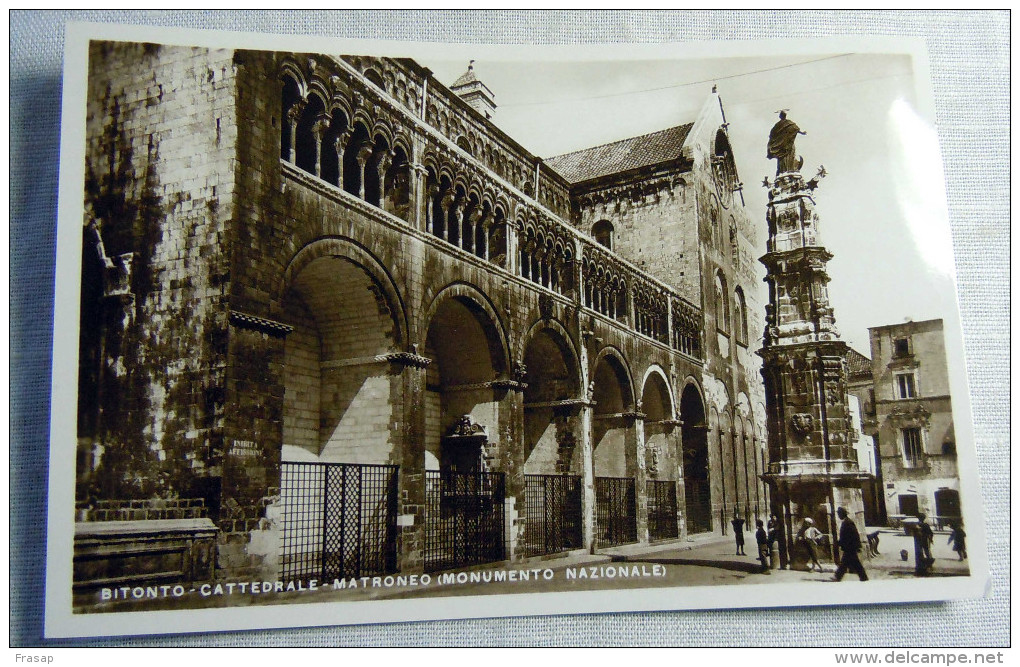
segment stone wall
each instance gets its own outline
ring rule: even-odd
[[[134,452],[167,461],[169,483],[201,489],[219,529],[216,562],[221,577],[274,576],[278,566],[282,508],[279,496],[281,458],[400,465],[398,564],[406,572],[422,568],[426,449],[436,455],[444,435],[464,413],[486,428],[485,466],[506,474],[510,550],[523,530],[526,383],[556,383],[553,399],[573,401],[544,436],[536,464],[543,472],[584,472],[582,411],[591,409],[589,384],[607,355],[615,359],[618,402],[606,422],[614,431],[605,470],[636,478],[642,490],[647,462],[635,423],[642,379],[653,366],[666,376],[674,405],[681,379],[701,376],[701,362],[636,331],[630,314],[613,319],[580,307],[581,268],[575,264],[563,290],[548,289],[518,275],[513,251],[502,265],[456,247],[426,231],[422,217],[399,218],[281,159],[282,125],[280,58],[271,53],[109,45],[95,49],[92,100],[125,100],[93,113],[90,174],[124,171],[118,181],[94,177],[92,201],[111,252],[136,252],[135,310],[126,319],[121,366],[134,385],[120,396],[142,398],[144,405],[125,403],[116,427],[143,439]],[[541,331],[555,331],[562,343],[565,381],[525,367],[529,346]],[[116,188],[138,214],[114,216]],[[124,146],[148,156],[123,167]],[[425,208],[421,191],[414,187],[410,210]],[[412,160],[421,160],[424,138],[416,135]],[[646,535],[642,517],[643,491],[638,494],[639,537]],[[585,241],[573,237],[575,258]],[[104,93],[115,81],[123,93]],[[163,75],[178,83],[159,88]]]
[[[233,65],[230,52],[143,44],[94,42],[90,49],[88,96],[84,248],[79,440],[95,444],[100,454],[97,472],[79,471],[80,492],[107,498],[178,494],[201,496],[218,508],[218,473],[223,445],[223,391],[227,314],[225,306],[226,263],[223,248],[232,198],[236,132]]]

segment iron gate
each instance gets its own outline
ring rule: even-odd
[[[596,521],[596,547],[604,547],[637,542],[636,512],[636,487],[635,480],[631,478],[617,478],[595,477]]]
[[[525,524],[522,551],[525,556],[544,555],[582,547],[581,477],[569,475],[525,475],[525,500],[524,504]]]
[[[424,567],[428,572],[502,560],[505,558],[504,537],[504,514],[505,482],[503,473],[485,473],[477,472],[461,473],[444,470],[440,471],[426,471],[426,498]]]
[[[317,578],[327,580],[396,572],[397,466],[324,463],[298,463],[286,462],[281,464],[281,499],[283,510],[281,565],[281,579],[300,579]]]
[[[689,534],[711,532],[712,528],[710,484],[709,480],[685,479],[685,505],[687,529]]]
[[[678,538],[679,537],[677,520],[676,481],[663,481],[649,480],[646,485],[648,506],[647,513],[647,522],[650,541]]]

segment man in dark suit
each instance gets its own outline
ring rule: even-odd
[[[867,581],[868,577],[859,558],[859,554],[862,545],[857,527],[849,517],[846,509],[840,506],[837,510],[837,515],[841,521],[839,532],[838,543],[841,553],[840,563],[834,575],[834,581],[840,581],[848,570],[857,574],[861,581]]]

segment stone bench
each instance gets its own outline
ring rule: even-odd
[[[212,580],[214,574],[217,528],[209,518],[82,522],[75,524],[73,571],[74,593],[87,593],[106,587],[139,586]]]

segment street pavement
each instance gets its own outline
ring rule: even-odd
[[[606,552],[615,560],[676,565],[705,567],[760,576],[764,583],[770,583],[767,577],[778,577],[785,581],[829,581],[836,569],[831,559],[820,554],[824,572],[797,570],[771,570],[770,575],[762,575],[752,534],[745,534],[747,555],[736,555],[734,537],[715,534],[697,538],[687,543],[678,543],[662,547],[630,545]],[[900,531],[882,528],[868,528],[867,533],[879,531],[878,555],[867,558],[862,553],[862,561],[870,579],[890,579],[916,576],[913,538],[905,535]],[[970,572],[966,561],[959,561],[958,556],[947,543],[948,532],[936,532],[932,550],[935,564],[927,576],[965,576]],[[902,560],[900,550],[907,550],[907,561]],[[850,579],[858,579],[855,574],[846,574]]]
[[[602,550],[595,554],[580,551],[511,563],[501,563],[427,575],[429,581],[409,584],[392,583],[395,577],[364,578],[346,581],[341,589],[333,582],[318,582],[314,590],[253,595],[238,594],[214,595],[192,600],[186,606],[211,607],[436,597],[680,587],[689,586],[768,585],[797,582],[816,582],[820,585],[832,585],[834,564],[823,557],[824,572],[774,569],[764,574],[756,557],[752,534],[745,548],[748,555],[736,555],[733,537],[707,533],[683,540],[647,545],[632,545]],[[880,533],[879,555],[861,559],[871,580],[915,578],[913,539],[897,531],[878,529]],[[937,532],[932,551],[935,563],[928,577],[967,576],[967,561],[959,561],[947,543],[948,533]],[[133,601],[102,605],[102,611],[180,608],[180,601],[167,600]],[[857,582],[857,575],[848,573],[843,581]],[[907,560],[901,560],[900,550],[907,550]]]

